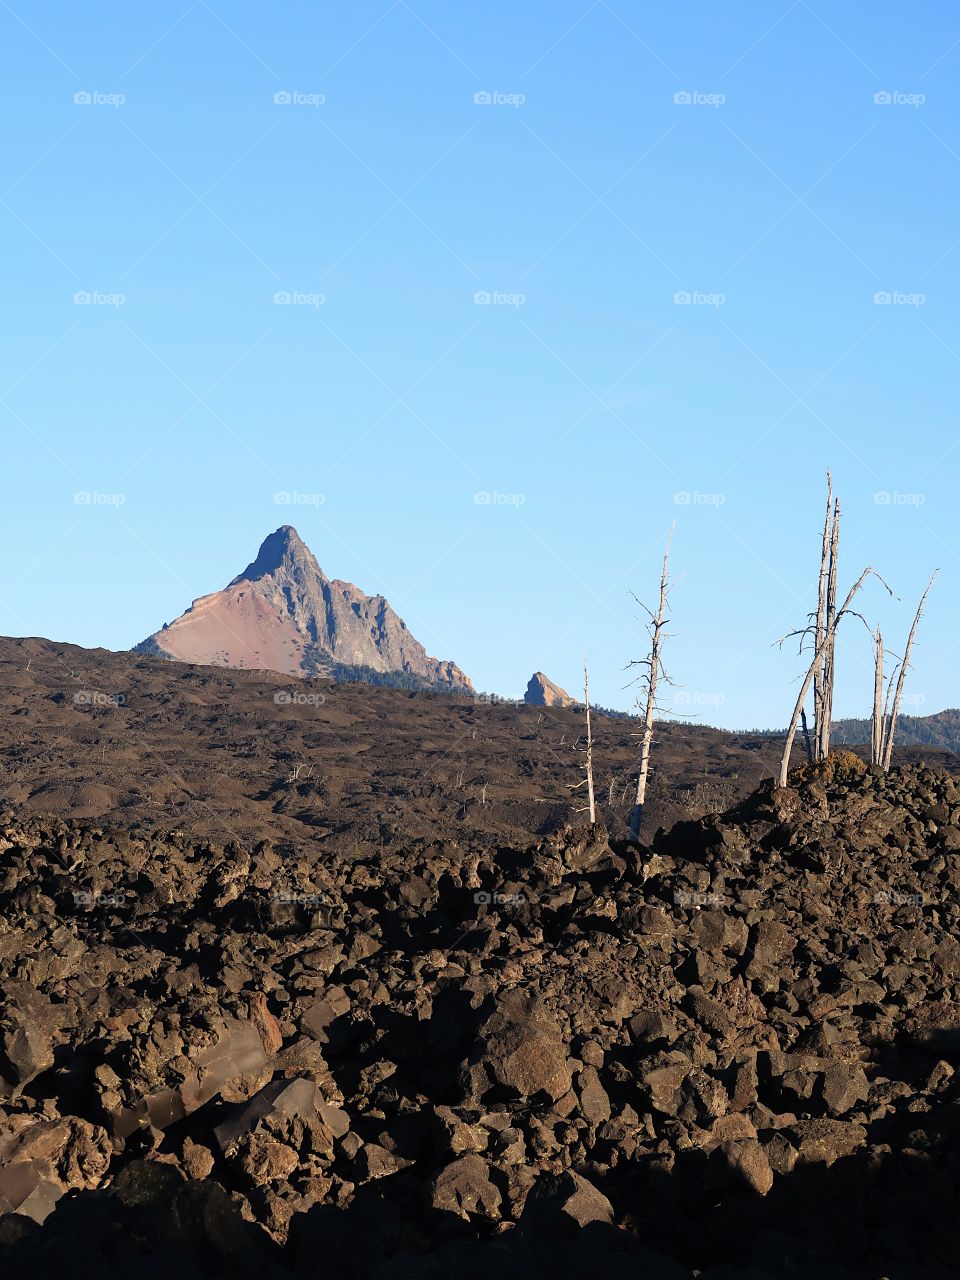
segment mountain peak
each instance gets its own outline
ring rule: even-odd
[[[293,525],[283,525],[264,539],[254,560],[224,589],[196,599],[187,611],[134,648],[138,651],[194,663],[253,669],[268,669],[302,677],[340,672],[340,678],[357,678],[346,670],[386,675],[449,691],[470,691],[472,683],[454,663],[432,658],[382,596],[369,596],[349,583],[328,579]]]
[[[531,677],[523,700],[529,705],[539,706],[571,708],[580,705],[566,691],[549,679],[543,672],[537,671]]]
[[[292,525],[283,525],[265,538],[260,547],[256,558],[228,585],[233,586],[244,581],[255,581],[284,568],[309,567],[322,576],[315,558]]]

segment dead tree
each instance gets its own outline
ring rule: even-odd
[[[828,468],[827,475],[827,489],[826,512],[823,529],[820,568],[818,583],[818,600],[814,626],[814,649],[820,645],[826,630],[827,606],[830,559],[830,550],[832,542],[833,503],[832,476]],[[808,754],[811,761],[819,757],[820,743],[820,729],[823,719],[824,690],[822,668],[814,673],[813,691],[814,711],[814,748],[811,752],[808,741]],[[803,716],[806,737],[806,716],[804,710]]]
[[[647,629],[651,642],[649,655],[643,659],[630,661],[629,666],[643,667],[643,672],[637,679],[646,695],[643,731],[640,735],[641,747],[635,799],[630,818],[629,835],[633,839],[638,841],[645,799],[655,715],[659,708],[655,699],[659,679],[672,684],[662,664],[662,645],[667,636],[665,629],[669,620],[665,617],[671,585],[668,573],[668,562],[674,527],[672,525],[663,557],[658,608],[655,614],[634,596],[649,617]]]
[[[882,765],[885,724],[885,702],[884,693],[885,677],[884,672],[885,650],[879,625],[874,633],[875,655],[875,673],[871,741],[871,765]]]
[[[587,805],[574,810],[579,813],[588,812],[590,825],[596,825],[596,814],[593,769],[592,738],[589,690],[588,663],[585,655],[584,662],[584,697],[586,724],[586,750],[584,768],[586,777],[577,784],[571,784],[569,789],[576,790],[585,785],[587,789]]]
[[[802,685],[791,719],[781,763],[779,778],[779,786],[786,786],[792,749],[804,704],[812,682],[817,672],[822,671],[825,654],[835,643],[836,632],[841,620],[849,610],[854,598],[868,576],[873,573],[872,568],[868,566],[853,585],[839,610],[836,610],[830,622],[816,646],[813,658]]]
[[[839,501],[835,500],[833,506],[830,539],[824,634],[827,638],[822,665],[820,718],[817,727],[816,757],[820,760],[826,759],[830,746],[835,677],[835,629],[837,585],[840,513]]]
[[[934,570],[920,600],[908,637],[903,659],[900,665],[893,701],[882,742],[882,754],[880,762],[886,772],[891,767],[895,730],[914,638],[927,597],[937,575],[938,570]]]

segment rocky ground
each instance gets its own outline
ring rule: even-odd
[[[574,710],[491,702],[482,695],[457,697],[293,678],[266,671],[238,671],[168,662],[154,657],[85,649],[41,639],[0,639],[0,801],[22,814],[60,814],[98,820],[133,832],[180,828],[201,839],[282,842],[299,856],[326,856],[327,847],[410,846],[442,839],[480,849],[499,841],[520,844],[569,823],[583,795],[569,789],[582,779],[584,715]],[[662,725],[649,789],[645,832],[734,802],[774,772],[780,748],[769,736],[729,734],[694,723]],[[596,714],[593,722],[597,790],[604,818],[614,830],[626,825],[636,779],[637,724]]]
[[[960,784],[945,772],[909,765],[882,777],[847,754],[796,774],[787,790],[766,784],[730,812],[679,824],[640,848],[574,829],[478,850],[445,841],[302,857],[268,840],[230,843],[6,812],[0,818],[0,1088],[0,1254],[11,1275],[181,1276],[332,1276],[354,1279],[617,1275],[725,1280],[807,1277],[907,1280],[955,1276],[960,1083]]]

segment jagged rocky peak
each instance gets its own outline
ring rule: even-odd
[[[580,704],[563,689],[548,678],[543,672],[537,671],[530,677],[524,698],[527,704],[537,706],[572,708]]]
[[[196,599],[184,613],[136,646],[136,651],[194,663],[253,669],[269,669],[296,676],[327,675],[337,678],[353,677],[358,669],[375,674],[385,683],[407,681],[454,692],[472,690],[472,684],[456,664],[431,657],[382,595],[368,596],[354,584],[327,577],[295,528],[285,524],[265,538],[254,560],[222,590]]]

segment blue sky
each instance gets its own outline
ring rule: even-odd
[[[911,711],[956,705],[960,323],[959,11],[942,3],[626,3],[552,1],[288,3],[0,4],[0,98],[9,129],[0,170],[0,250],[6,291],[0,359],[0,417],[7,476],[0,516],[0,631],[124,649],[236,574],[278,524],[295,523],[327,573],[387,596],[432,653],[458,661],[479,688],[518,697],[534,668],[575,689],[588,651],[595,700],[626,708],[624,664],[643,652],[642,624],[630,593],[653,597],[665,535],[675,520],[672,674],[682,688],[679,709],[729,727],[780,726],[790,713],[799,661],[772,642],[801,622],[813,596],[825,467],[831,466],[844,509],[842,587],[872,563],[903,599],[869,587],[860,603],[897,649],[930,570],[942,568],[914,654]],[[842,644],[837,712],[864,713],[871,690],[869,637],[853,619]]]

